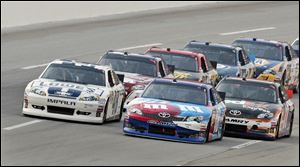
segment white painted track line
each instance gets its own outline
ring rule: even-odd
[[[150,44],[140,45],[136,46],[123,48],[117,49],[115,50],[124,51],[133,49],[142,48],[149,47],[162,45],[162,43],[154,43]]]
[[[258,28],[254,29],[244,30],[232,32],[220,33],[219,35],[225,36],[226,35],[231,35],[244,33],[253,32],[260,31],[269,30],[276,29],[276,27],[267,27],[263,28]]]
[[[120,51],[124,51],[133,49],[142,48],[155,46],[159,46],[163,44],[161,43],[154,43],[150,44],[147,44],[135,46],[123,48],[117,49],[116,50]],[[24,70],[32,69],[40,67],[46,66],[50,63],[44,63],[46,64],[35,65],[24,67],[20,68]]]
[[[12,126],[4,128],[2,129],[6,130],[10,130],[23,127],[26,126],[37,123],[44,121],[42,120],[34,120],[32,121],[31,121],[24,123]]]
[[[255,140],[253,140],[242,144],[231,147],[231,149],[240,149],[248,146],[251,145],[261,142],[263,141]]]
[[[24,70],[31,69],[39,67],[47,66],[48,64],[47,62],[46,64],[34,65],[20,68]]]

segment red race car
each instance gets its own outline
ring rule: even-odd
[[[146,51],[146,54],[151,55],[155,57],[159,57],[163,58],[165,62],[169,65],[170,65],[174,66],[175,70],[174,74],[176,78],[191,80],[207,83],[214,85],[216,85],[216,84],[218,80],[218,75],[216,69],[216,62],[211,62],[207,61],[205,55],[198,53],[188,51],[172,50],[169,48],[165,49],[154,47],[153,47]]]
[[[168,68],[168,67],[162,59],[148,55],[138,54],[125,52],[113,51],[109,51],[102,57],[101,57],[97,64],[111,66],[118,75],[124,75],[123,85],[124,84],[127,95],[134,90],[143,90],[147,84],[151,82],[155,78],[164,78],[166,77],[173,78],[172,70]]]

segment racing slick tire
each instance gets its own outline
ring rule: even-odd
[[[109,102],[109,97],[106,103],[104,111],[102,124],[108,121],[106,121],[107,114],[107,110]]]
[[[286,72],[285,70],[281,79],[281,85],[285,86]]]
[[[225,118],[224,116],[222,127],[222,131],[221,136],[218,140],[222,140],[224,135],[225,129]]]
[[[289,135],[288,133],[287,137],[290,137],[292,133],[293,124],[294,116],[294,112],[291,117],[289,128]]]
[[[206,131],[206,143],[209,142],[209,135],[211,124],[211,117],[208,123],[208,125]]]
[[[120,113],[118,119],[115,120],[118,122],[120,122],[122,117],[123,112],[123,108],[125,101],[125,97],[122,101],[120,109]]]
[[[294,89],[293,90],[294,93],[299,93],[299,81],[298,83]]]
[[[276,134],[274,140],[275,138],[275,140],[279,138],[279,134],[280,124],[281,116],[280,114],[278,121],[277,120],[276,130]]]

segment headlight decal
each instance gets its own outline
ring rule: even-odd
[[[273,113],[265,112],[266,113],[262,113],[257,116],[257,118],[265,118],[270,119],[275,115]]]
[[[100,101],[100,97],[98,96],[91,95],[89,96],[83,96],[79,98],[79,101]]]
[[[189,122],[195,122],[199,123],[203,120],[203,116],[189,116],[185,118],[184,121]]]
[[[41,96],[46,96],[46,92],[41,88],[37,87],[35,87],[31,89],[30,92]]]
[[[145,85],[136,85],[132,87],[132,90],[144,90],[145,89]]]
[[[128,111],[129,114],[132,113],[140,115],[143,115],[142,111],[140,109],[134,108],[129,108]]]

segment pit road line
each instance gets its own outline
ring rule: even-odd
[[[19,128],[30,125],[44,121],[42,120],[34,120],[32,121],[27,122],[20,124],[15,125],[8,127],[2,129],[6,130],[11,130]]]
[[[254,29],[244,30],[232,32],[220,33],[219,35],[223,36],[230,35],[240,34],[244,33],[253,32],[260,31],[269,30],[276,29],[276,27],[267,27],[263,28],[258,28]]]

